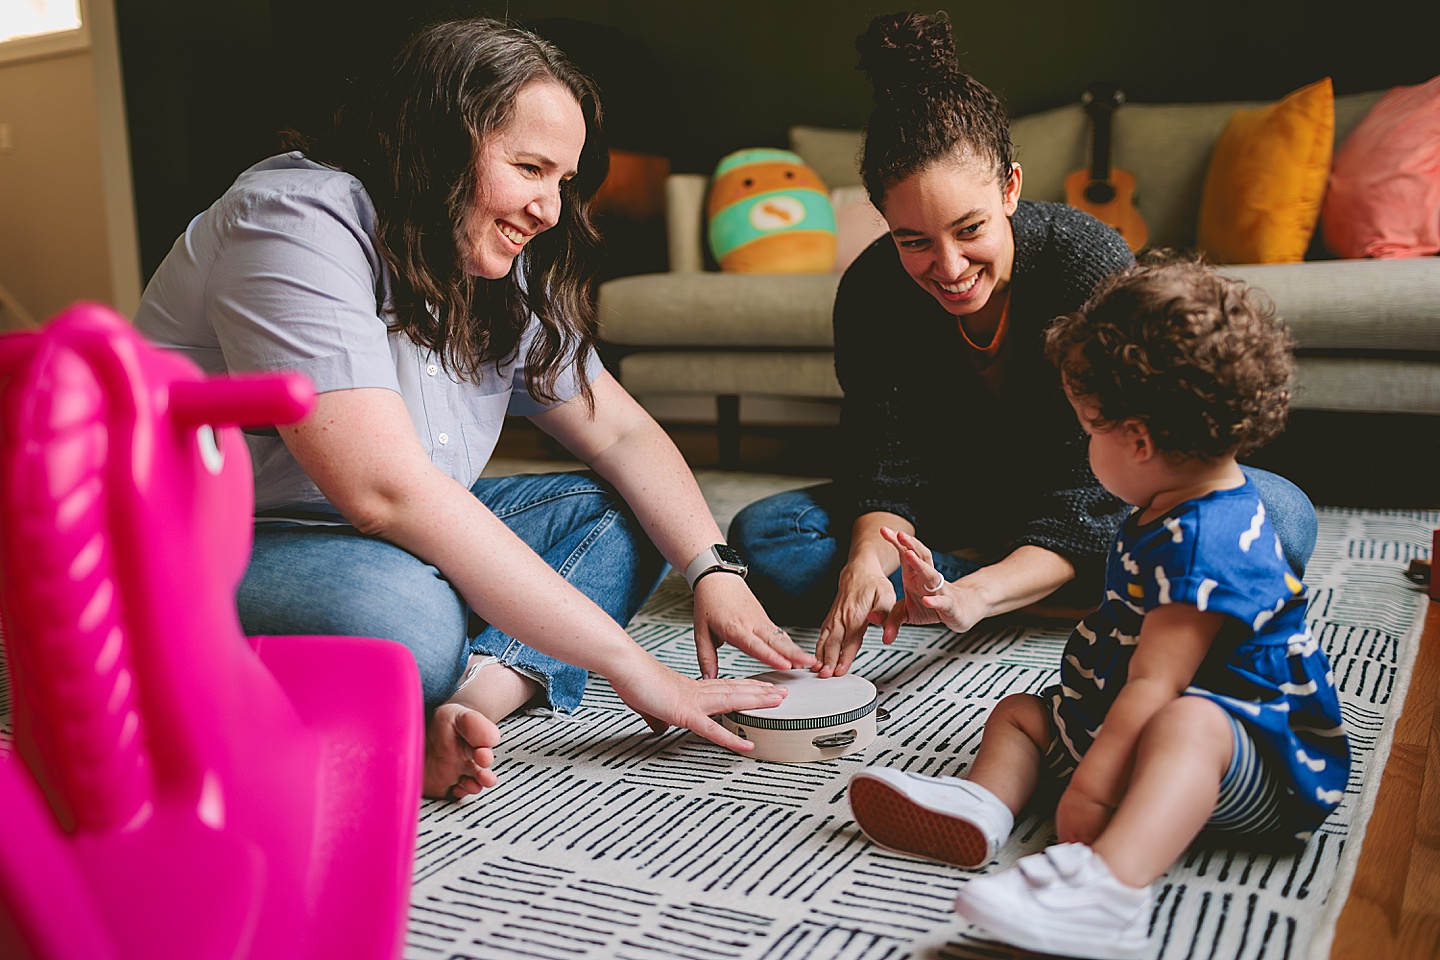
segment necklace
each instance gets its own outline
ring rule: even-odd
[[[981,345],[972,340],[965,328],[963,318],[957,320],[958,329],[966,344],[973,353],[977,366],[982,369],[993,363],[998,357],[1008,332],[1009,304],[1009,296],[1007,290],[1002,301],[1000,318],[995,330],[988,343]]]

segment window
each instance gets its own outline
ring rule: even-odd
[[[89,40],[84,9],[84,0],[0,0],[0,61],[20,59],[88,48]]]

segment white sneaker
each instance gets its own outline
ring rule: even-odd
[[[952,776],[932,777],[884,767],[868,767],[853,775],[848,784],[848,798],[855,821],[871,841],[887,849],[972,869],[988,864],[1014,827],[1014,815],[995,795],[982,786]]]
[[[956,898],[955,911],[999,941],[1033,951],[1099,960],[1131,960],[1147,956],[1149,923],[1154,909],[1151,888],[1131,888],[1116,879],[1102,859],[1085,844],[1066,842],[1019,860],[1012,869],[966,881]]]

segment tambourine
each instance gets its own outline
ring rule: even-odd
[[[779,706],[724,714],[718,718],[725,728],[755,744],[755,749],[746,755],[761,761],[792,763],[832,759],[863,750],[875,739],[877,720],[887,716],[879,708],[876,688],[871,682],[855,674],[822,678],[808,671],[795,669],[762,673],[750,678],[784,686],[789,692]]]

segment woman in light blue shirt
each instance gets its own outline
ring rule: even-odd
[[[315,411],[302,423],[249,437],[256,479],[255,547],[238,599],[242,624],[250,634],[339,634],[387,637],[408,645],[419,665],[429,715],[424,788],[428,796],[462,796],[492,785],[498,720],[527,705],[568,713],[579,705],[588,670],[601,673],[656,730],[677,723],[735,750],[751,747],[709,719],[714,714],[778,703],[784,690],[749,681],[717,679],[715,646],[727,641],[774,668],[813,663],[766,614],[741,577],[725,562],[707,563],[722,538],[681,455],[664,432],[599,364],[592,345],[594,255],[599,239],[586,210],[607,169],[595,89],[551,45],[529,33],[483,18],[431,26],[410,41],[373,97],[342,112],[333,132],[253,166],[186,230],[149,283],[134,323],[212,373],[287,370],[308,374],[320,392]],[[695,589],[695,625],[702,680],[689,679],[661,665],[622,630],[664,571],[664,560],[688,571]],[[591,468],[594,473],[479,479],[507,415],[525,415]]]

